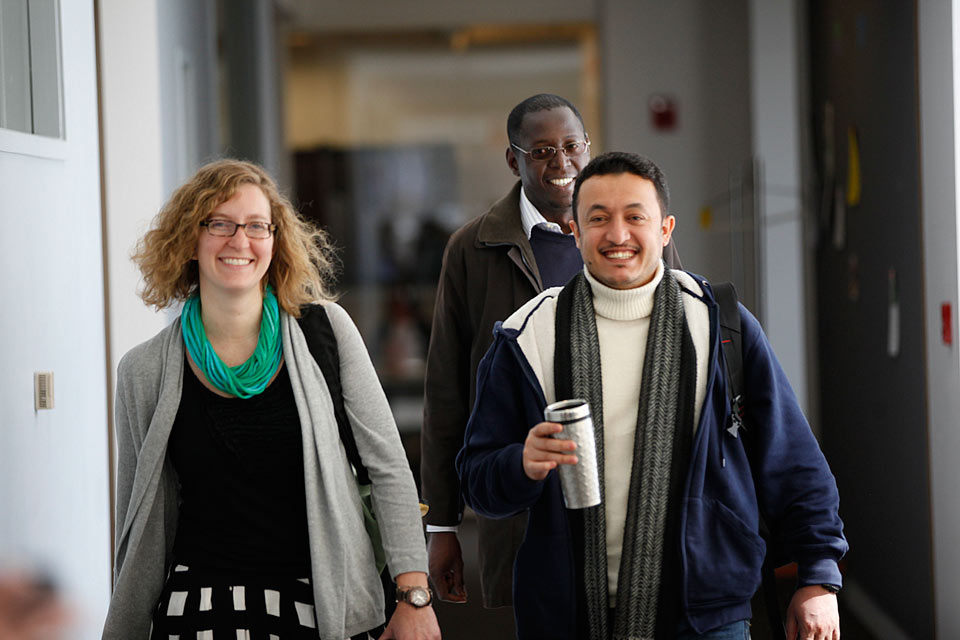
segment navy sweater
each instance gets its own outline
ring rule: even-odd
[[[757,320],[740,305],[746,413],[757,451],[757,468],[752,471],[741,439],[728,433],[730,411],[718,333],[718,310],[708,283],[694,275],[704,286],[700,299],[708,308],[712,330],[706,397],[692,447],[683,500],[678,547],[681,559],[681,613],[698,633],[751,616],[750,600],[757,588],[766,545],[758,532],[758,497],[773,528],[780,532],[789,558],[798,563],[798,585],[842,584],[837,564],[848,548],[838,513],[839,499],[835,481],[787,380]],[[556,470],[541,482],[529,480],[522,469],[523,443],[529,429],[541,420],[546,401],[536,373],[551,377],[553,372],[536,372],[516,339],[531,325],[515,315],[507,323],[520,329],[495,326],[495,341],[479,366],[476,401],[457,463],[466,502],[481,515],[497,518],[529,510],[528,528],[514,567],[514,604],[519,640],[542,638],[574,640],[583,605],[577,601],[571,532]],[[546,291],[516,313],[551,313],[555,305],[544,302],[559,290]],[[755,489],[754,472],[760,483]]]
[[[541,278],[543,289],[564,285],[583,268],[582,258],[573,235],[554,232],[539,225],[531,228],[530,242]]]

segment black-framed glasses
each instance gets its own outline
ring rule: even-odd
[[[556,154],[559,148],[552,146],[547,146],[535,147],[530,150],[526,150],[511,142],[511,146],[517,150],[527,155],[532,159],[538,161],[546,161],[552,159]],[[567,157],[573,157],[580,156],[588,150],[591,144],[588,138],[585,140],[576,140],[565,143],[560,148]]]
[[[247,237],[251,239],[265,239],[271,237],[277,228],[277,225],[262,221],[255,221],[243,224],[236,223],[228,220],[220,219],[214,219],[201,222],[200,226],[205,227],[210,235],[221,237],[230,237],[234,236],[239,228],[243,228]]]

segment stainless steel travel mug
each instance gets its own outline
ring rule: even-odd
[[[589,404],[583,399],[571,399],[552,403],[545,408],[544,417],[546,421],[562,424],[564,430],[554,435],[553,438],[573,440],[577,446],[573,453],[579,458],[576,465],[559,465],[558,469],[564,501],[567,508],[580,509],[595,506],[601,503],[600,489],[593,422]]]

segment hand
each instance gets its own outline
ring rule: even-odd
[[[799,588],[794,595],[787,610],[786,631],[787,640],[795,640],[799,636],[800,640],[840,640],[840,633],[837,595],[818,585],[812,585]]]
[[[50,590],[38,585],[27,577],[11,576],[0,576],[0,640],[34,640],[60,637],[58,633],[70,617],[65,608]]]
[[[441,636],[435,613],[432,606],[417,608],[405,602],[398,602],[396,609],[379,640],[440,640]],[[407,572],[396,575],[395,579],[398,587],[415,586],[427,587],[427,575],[422,572]]]
[[[543,480],[552,469],[556,468],[558,464],[577,464],[577,456],[567,453],[576,449],[576,444],[571,440],[557,439],[551,438],[552,434],[560,433],[563,429],[561,424],[548,422],[541,422],[531,428],[525,441],[523,452],[523,465],[524,471],[528,478],[536,481]]]
[[[430,532],[427,545],[429,575],[434,587],[436,596],[441,600],[449,602],[465,603],[467,599],[467,593],[464,582],[462,552],[456,533],[452,532]]]

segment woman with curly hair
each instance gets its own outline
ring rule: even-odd
[[[356,327],[330,294],[331,252],[324,233],[299,217],[262,168],[246,162],[223,160],[203,166],[165,205],[132,256],[143,274],[142,300],[160,310],[183,301],[182,313],[169,327],[127,353],[118,366],[116,413],[118,455],[115,586],[103,634],[104,639],[363,638],[384,622],[383,593],[353,471],[341,445],[332,397],[297,319],[307,304],[322,303],[338,346],[341,393],[359,454],[368,470],[387,561],[402,597],[381,638],[438,639],[440,635],[427,587],[425,549],[414,484],[387,401]]]

